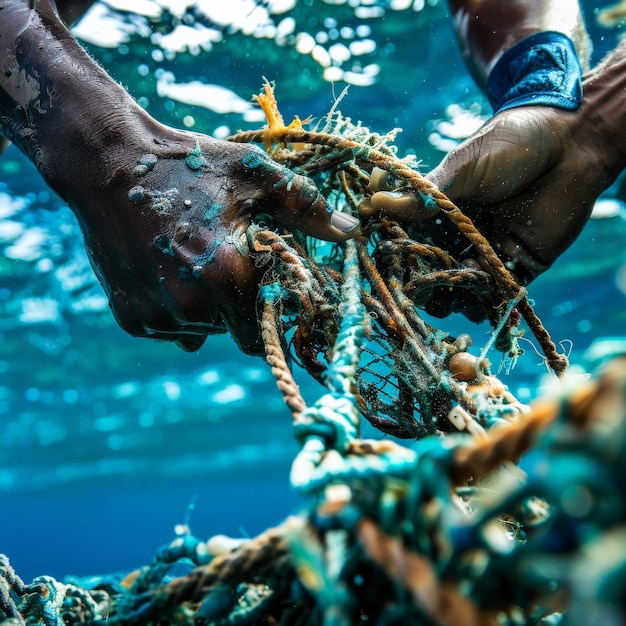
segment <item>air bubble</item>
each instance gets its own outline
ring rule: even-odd
[[[128,195],[128,199],[133,202],[138,201],[144,198],[146,189],[141,186],[135,186],[129,190]]]

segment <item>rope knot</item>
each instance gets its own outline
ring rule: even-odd
[[[294,423],[294,435],[302,447],[310,437],[320,438],[324,439],[326,449],[334,449],[343,454],[348,450],[350,443],[357,439],[360,415],[355,398],[350,394],[328,393],[323,396],[311,407],[305,409]]]

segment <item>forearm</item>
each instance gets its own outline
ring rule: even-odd
[[[132,98],[95,63],[76,42],[58,18],[51,3],[39,0],[32,9],[31,3],[18,0],[0,0],[0,122],[3,133],[30,157],[51,187],[67,201],[72,202],[73,180],[91,176],[100,162],[116,160],[115,151],[132,137],[149,134],[160,127],[134,102]]]
[[[603,61],[591,71],[586,74],[583,81],[585,95],[583,103],[586,126],[595,130],[600,136],[602,142],[599,146],[599,152],[604,156],[610,169],[617,175],[626,165],[626,41],[622,41],[616,49],[607,55]]]
[[[456,32],[464,59],[477,84],[484,89],[490,72],[502,54],[518,42],[528,36],[541,31],[558,31],[570,37],[574,43],[583,69],[588,67],[590,51],[589,40],[583,22],[578,0],[448,0]]]

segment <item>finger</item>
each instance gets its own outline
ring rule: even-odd
[[[262,211],[274,217],[285,226],[294,228],[306,234],[318,238],[338,242],[344,241],[358,234],[359,219],[346,214],[331,211],[311,180],[302,175],[295,174],[287,168],[274,161],[262,151],[248,147],[242,160],[249,179],[255,181],[262,193],[256,196],[256,201],[250,205],[254,209],[249,212]]]
[[[378,213],[384,217],[402,222],[412,222],[424,220],[432,216],[438,211],[438,207],[432,203],[425,203],[422,197],[419,193],[411,191],[381,191],[373,194],[368,203],[364,203],[360,211],[361,216],[364,217]]]
[[[344,241],[357,235],[359,231],[359,222],[358,218],[343,212],[329,210],[327,203],[317,190],[313,182],[303,176],[291,174],[278,203],[275,213],[278,220],[287,225],[292,226],[306,234],[314,237],[330,241],[339,242]]]

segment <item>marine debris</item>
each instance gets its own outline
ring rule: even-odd
[[[300,447],[291,469],[291,485],[303,498],[302,510],[252,540],[214,537],[207,542],[185,534],[160,550],[151,564],[124,576],[103,576],[61,583],[43,576],[26,586],[4,557],[0,560],[0,614],[3,624],[179,624],[292,626],[425,625],[625,624],[626,485],[626,358],[612,361],[596,380],[528,408],[517,401],[491,371],[486,356],[492,344],[517,359],[521,319],[525,320],[556,373],[567,366],[533,311],[524,289],[518,286],[485,239],[455,205],[419,175],[415,161],[398,158],[393,147],[394,131],[378,136],[332,109],[319,130],[307,130],[299,119],[285,126],[269,84],[259,99],[270,124],[263,130],[235,135],[232,140],[261,142],[276,161],[313,179],[333,209],[354,212],[377,189],[413,190],[429,210],[438,210],[487,258],[486,270],[463,266],[443,249],[415,237],[396,222],[374,215],[365,219],[360,237],[339,246],[313,241],[294,231],[286,234],[268,217],[258,218],[244,235],[241,250],[267,271],[259,296],[260,322],[268,361],[293,420],[294,435]],[[476,356],[470,353],[470,337],[454,337],[429,325],[418,311],[443,294],[450,308],[487,316],[494,328],[491,338]],[[290,352],[310,374],[324,384],[325,392],[312,406],[304,402],[290,370]],[[362,416],[384,433],[415,441],[405,446],[389,438],[365,441],[359,437]]]
[[[274,229],[253,225],[247,233],[249,248],[259,266],[269,267],[261,293],[265,344],[287,403],[296,417],[302,402],[290,380],[286,361],[279,363],[284,335],[295,327],[292,343],[294,354],[309,374],[320,380],[328,376],[326,365],[336,340],[346,304],[341,271],[346,272],[348,253],[358,275],[353,296],[367,312],[362,321],[368,340],[354,357],[359,363],[354,394],[365,417],[383,432],[408,438],[456,430],[450,422],[450,411],[457,406],[456,416],[485,428],[502,419],[513,418],[523,409],[490,374],[486,355],[492,343],[513,359],[519,355],[520,317],[524,319],[543,350],[548,364],[558,374],[566,370],[567,358],[558,351],[526,298],[526,290],[518,285],[490,245],[458,207],[419,173],[415,159],[397,157],[393,144],[397,129],[381,136],[345,117],[334,107],[326,117],[321,130],[307,131],[298,117],[287,126],[279,112],[271,85],[267,81],[258,99],[269,121],[263,130],[235,134],[233,141],[262,143],[276,161],[313,179],[333,209],[355,213],[382,184],[394,190],[411,190],[422,199],[426,211],[437,212],[451,221],[485,261],[486,270],[466,266],[432,243],[411,237],[398,223],[373,215],[363,222],[362,236],[342,247],[311,245],[295,232],[284,238]],[[451,311],[459,309],[475,319],[489,318],[495,329],[491,339],[478,356],[469,355],[470,337],[455,338],[429,325],[419,314],[418,307],[428,307],[433,301]]]

